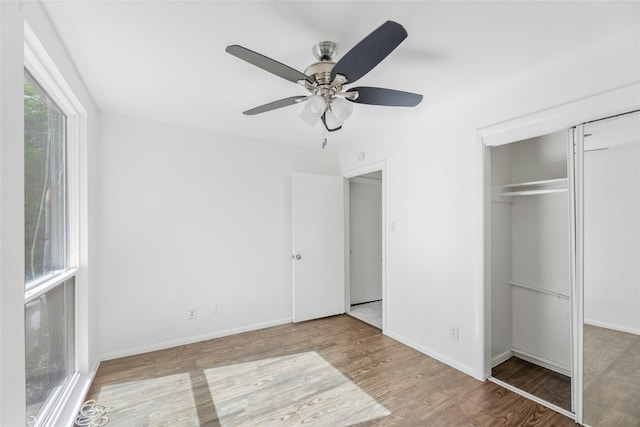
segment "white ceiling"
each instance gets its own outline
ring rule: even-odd
[[[338,44],[338,58],[389,18],[403,25],[410,35],[393,53],[354,85],[385,87],[424,94],[424,101],[416,108],[383,107],[355,105],[354,112],[342,130],[330,137],[339,142],[374,134],[379,127],[391,126],[400,116],[418,120],[424,111],[500,84],[507,80],[530,72],[625,32],[639,30],[638,2],[570,2],[398,1],[257,1],[85,1],[45,1],[45,8],[100,110],[197,128],[285,143],[316,146],[322,135],[321,125],[311,128],[297,118],[303,106],[296,105],[254,116],[244,116],[241,111],[281,98],[306,94],[303,88],[259,69],[226,53],[226,45],[239,44],[302,71],[315,60],[310,49],[317,41],[332,40]]]

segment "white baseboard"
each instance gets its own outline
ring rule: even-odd
[[[102,355],[101,361],[103,361],[161,350],[212,339],[233,335],[285,324],[292,322],[292,318],[285,318],[276,320],[254,324],[244,326],[210,333],[173,340],[145,346],[138,347],[112,352]]]
[[[507,351],[493,357],[492,360],[492,368],[504,362],[513,356],[513,352],[511,350],[507,350]]]
[[[460,363],[438,352],[421,345],[401,335],[387,329],[384,334],[426,355],[477,379],[481,381],[485,379],[482,374],[482,372],[478,372],[474,369],[466,365]]]
[[[588,325],[604,328],[627,333],[638,335],[640,335],[640,329],[632,328],[618,325],[604,322],[597,321],[585,318],[584,323]]]

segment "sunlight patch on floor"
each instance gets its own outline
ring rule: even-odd
[[[204,370],[217,409],[220,425],[224,427],[241,426],[266,426],[270,425],[287,426],[301,425],[334,426],[348,426],[391,414],[386,408],[378,403],[314,351],[298,354]]]
[[[105,406],[107,416],[110,420],[109,425],[126,426],[156,426],[165,425],[170,421],[172,425],[185,426],[199,426],[198,416],[195,406],[189,372],[148,379],[110,385],[102,387],[96,400],[100,405]]]
[[[105,406],[111,424],[121,426],[159,426],[163,425],[190,426],[207,425],[217,421],[221,427],[246,426],[347,426],[386,416],[391,413],[314,351],[297,354],[171,375],[102,386],[97,398],[99,404]],[[196,408],[196,401],[201,405]]]

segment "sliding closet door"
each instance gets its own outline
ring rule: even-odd
[[[582,271],[584,303],[583,423],[592,426],[640,426],[640,112],[587,124],[579,127],[578,162],[578,180],[583,179],[582,191],[578,191],[578,208],[583,224],[578,223],[578,233],[582,228],[582,261],[578,266]]]

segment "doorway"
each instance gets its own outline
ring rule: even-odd
[[[571,413],[571,277],[568,172],[569,131],[565,130],[494,147],[487,148],[490,162],[490,194],[486,194],[491,204],[489,212],[491,240],[490,267],[492,359],[491,377],[504,385],[509,385],[547,402],[567,412]]]
[[[350,177],[348,181],[348,211],[347,220],[348,226],[347,243],[348,265],[346,297],[348,314],[379,329],[383,329],[383,170],[377,170]]]
[[[292,226],[293,308],[293,322],[299,322],[311,319],[345,313],[381,329],[385,330],[385,264],[385,236],[384,229],[385,219],[384,160],[370,165],[346,172],[341,176],[330,176],[301,173],[294,173],[292,177]],[[353,188],[353,208],[350,210],[350,188]],[[348,233],[353,227],[353,239]],[[351,280],[354,284],[352,293]]]

